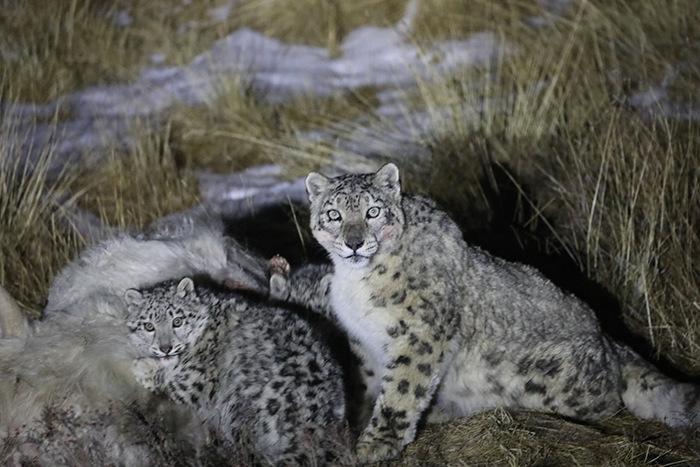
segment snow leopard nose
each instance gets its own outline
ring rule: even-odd
[[[353,252],[355,252],[364,245],[364,240],[360,238],[356,238],[358,239],[347,239],[345,242],[346,246],[353,250]]]
[[[164,345],[160,345],[159,348],[163,353],[167,355],[172,349],[172,345],[170,344],[162,344]]]

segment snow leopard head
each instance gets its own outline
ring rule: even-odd
[[[375,173],[365,174],[350,174],[331,178],[312,172],[306,177],[306,187],[311,205],[311,228],[314,236],[329,253],[333,261],[339,265],[347,265],[353,268],[363,268],[370,264],[372,258],[380,251],[389,251],[403,232],[404,224],[404,216],[401,207],[401,188],[399,178],[399,171],[396,165],[390,163],[385,165]]]
[[[196,293],[192,279],[185,278],[178,282],[167,282],[148,289],[141,290],[131,289],[127,290],[124,297],[127,304],[128,314],[127,325],[131,333],[130,337],[140,357],[150,357],[166,359],[176,358],[195,342],[201,333],[206,316],[206,310]]]

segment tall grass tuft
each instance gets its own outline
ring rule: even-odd
[[[48,285],[53,276],[76,252],[82,244],[82,238],[63,220],[57,200],[64,200],[67,189],[75,177],[74,172],[67,170],[49,177],[49,169],[52,156],[52,147],[44,148],[32,164],[28,163],[20,143],[25,131],[5,113],[0,120],[0,282],[30,315],[37,316],[47,295]]]
[[[700,82],[698,69],[684,62],[688,41],[698,43],[700,37],[685,19],[699,15],[691,2],[676,0],[663,11],[646,5],[638,9],[625,2],[581,2],[570,14],[537,31],[522,25],[500,31],[506,39],[516,40],[518,54],[504,49],[490,66],[421,86],[419,98],[437,129],[425,142],[434,152],[431,165],[420,164],[411,180],[418,189],[433,194],[467,225],[487,224],[505,213],[510,229],[537,235],[543,249],[554,248],[569,258],[584,275],[600,284],[619,301],[623,321],[657,352],[692,374],[700,371],[700,322],[697,317],[700,300],[700,270],[693,260],[699,257],[697,233],[700,227],[698,125],[665,117],[658,106],[639,111],[631,107],[627,97],[657,85],[668,73],[669,66],[679,71],[668,98],[698,106],[697,97],[688,97]],[[517,196],[512,207],[492,202],[494,165]]]

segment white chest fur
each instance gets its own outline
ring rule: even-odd
[[[372,305],[370,298],[372,292],[367,282],[362,280],[363,270],[337,267],[331,285],[331,303],[337,318],[350,336],[359,340],[367,357],[371,359],[368,363],[374,367],[385,363],[386,346],[389,340],[387,328],[392,326],[392,319],[385,308],[377,308]]]

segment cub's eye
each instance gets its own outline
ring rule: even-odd
[[[145,324],[144,325],[145,330],[149,332],[153,332],[155,330],[155,326],[151,323],[149,322]]]
[[[366,215],[367,218],[377,218],[380,213],[380,208],[375,206],[368,209]]]
[[[178,317],[174,319],[173,318],[172,325],[175,328],[179,327],[183,324],[182,322],[182,318]]]
[[[339,221],[341,220],[341,216],[340,212],[334,209],[330,209],[332,210],[327,211],[327,215],[330,221]]]

